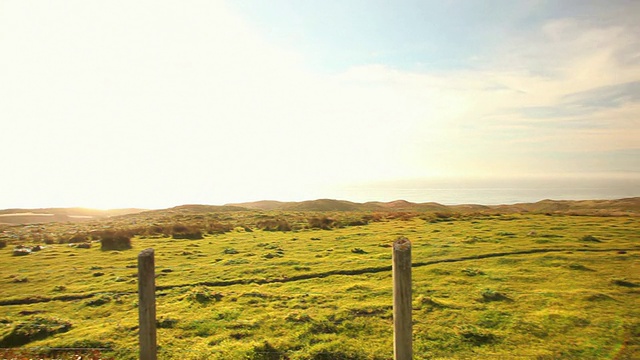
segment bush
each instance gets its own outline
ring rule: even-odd
[[[21,346],[33,341],[44,339],[55,334],[69,331],[71,327],[71,322],[53,318],[44,318],[36,317],[33,321],[21,323],[17,325],[5,336],[0,341],[0,347],[16,347]]]
[[[7,240],[3,239],[0,239],[0,249],[5,248],[7,245]]]
[[[417,213],[407,212],[389,212],[386,216],[387,219],[397,219],[401,220],[406,221],[410,220],[414,218],[418,215]]]
[[[78,233],[67,239],[66,243],[84,243],[88,241],[88,235],[83,233]]]
[[[187,239],[194,240],[203,239],[203,235],[201,230],[194,226],[188,226],[181,224],[175,224],[172,228],[172,239]]]
[[[361,226],[368,225],[368,223],[366,220],[362,219],[360,220],[350,220],[347,222],[347,226]]]
[[[15,248],[13,251],[13,256],[25,256],[31,254],[31,250],[27,248]]]
[[[143,234],[149,236],[153,236],[162,235],[167,236],[169,235],[169,231],[167,231],[164,227],[157,224],[153,224],[153,225],[147,227],[143,232]]]
[[[293,230],[291,226],[286,220],[282,219],[268,219],[260,221],[256,224],[258,228],[262,229],[264,231],[282,231],[284,232]]]
[[[107,231],[102,234],[100,239],[101,243],[101,250],[105,251],[112,250],[124,250],[132,248],[130,236],[123,232]]]
[[[310,218],[306,221],[308,221],[309,228],[314,228],[318,229],[329,230],[336,226],[336,220],[324,216],[322,217],[314,217]]]
[[[221,222],[212,222],[208,224],[207,225],[206,229],[208,234],[223,234],[230,231],[234,229],[232,225],[220,223]],[[243,229],[248,232],[251,232],[251,229],[250,229],[245,226]]]

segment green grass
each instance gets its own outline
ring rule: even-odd
[[[133,238],[131,250],[103,251],[97,245],[85,250],[55,243],[27,256],[12,256],[13,243],[0,250],[0,339],[12,339],[11,334],[45,320],[54,330],[38,333],[20,346],[27,349],[71,347],[104,348],[103,352],[118,359],[137,359],[137,253],[146,248],[155,248],[159,359],[391,359],[393,351],[390,243],[399,236],[407,236],[413,243],[414,354],[416,359],[489,358],[493,357],[619,359],[640,358],[640,265],[640,223],[635,218],[578,216],[505,215],[471,217],[434,222],[417,218],[389,220],[331,230],[305,229],[285,232],[256,230],[250,233],[241,228],[222,234],[206,235],[200,240],[181,240],[164,237]]]

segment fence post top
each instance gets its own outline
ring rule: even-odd
[[[154,252],[154,250],[153,248],[149,248],[140,252],[138,256],[139,258],[142,257],[146,257],[153,256]]]
[[[399,237],[394,241],[393,246],[394,250],[399,251],[403,251],[408,250],[411,248],[411,244],[410,240],[405,237]]]

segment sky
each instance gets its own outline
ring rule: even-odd
[[[0,0],[0,208],[65,207],[69,206],[161,208],[190,203],[214,204],[269,199],[288,201],[321,198],[350,198],[347,189],[366,183],[402,181],[409,179],[574,177],[640,179],[640,1],[515,1],[339,0],[305,1],[284,0],[188,1]]]

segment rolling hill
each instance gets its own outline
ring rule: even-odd
[[[322,199],[297,202],[284,202],[268,200],[220,205],[206,205],[200,204],[182,205],[166,209],[153,210],[131,209],[99,210],[82,208],[5,209],[0,211],[0,224],[24,224],[62,222],[78,222],[145,213],[143,214],[156,215],[166,213],[187,213],[191,214],[244,211],[342,212],[353,212],[357,211],[372,212],[415,212],[470,213],[501,213],[505,214],[518,213],[536,213],[582,215],[617,216],[635,216],[640,215],[640,197],[611,200],[581,200],[577,201],[559,200],[544,200],[533,203],[522,203],[507,205],[480,205],[476,204],[446,205],[433,202],[415,203],[403,200],[399,200],[388,202],[374,202],[358,203],[344,200]]]

